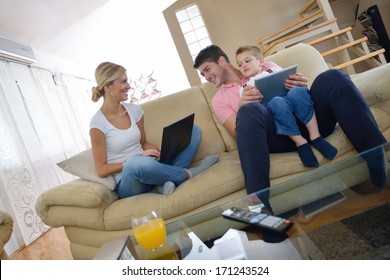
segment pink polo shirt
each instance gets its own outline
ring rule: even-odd
[[[238,113],[238,105],[240,97],[240,89],[248,80],[248,78],[244,78],[241,84],[225,84],[221,85],[212,100],[212,105],[214,113],[222,124],[232,115]],[[273,67],[280,67],[276,63],[272,62],[266,62],[262,69],[264,71]]]
[[[212,100],[212,104],[213,110],[219,121],[223,124],[232,114],[236,114],[238,110],[238,105],[240,97],[239,90],[241,88],[241,84],[222,84],[219,88]]]

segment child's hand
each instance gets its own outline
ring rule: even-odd
[[[248,85],[243,88],[243,93],[241,97],[239,102],[239,106],[241,106],[246,103],[255,101],[260,102],[262,101],[263,97],[259,90],[252,86],[248,86]]]

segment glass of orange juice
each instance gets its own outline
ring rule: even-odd
[[[144,216],[136,217],[132,217],[132,223],[133,233],[138,243],[144,248],[148,250],[154,250],[160,247],[165,243],[166,235],[166,227],[164,222],[162,218],[154,211],[152,211]]]

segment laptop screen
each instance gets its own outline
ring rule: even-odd
[[[163,163],[168,163],[172,162],[175,157],[182,151],[187,147],[191,140],[194,121],[194,113],[176,122],[164,127],[163,132],[161,148],[161,152],[159,161]]]

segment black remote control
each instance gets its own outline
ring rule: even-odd
[[[280,232],[284,232],[291,228],[294,223],[290,220],[275,216],[269,215],[265,213],[260,213],[242,209],[236,207],[232,207],[224,211],[222,214],[223,217],[228,219],[245,223],[261,228],[275,231]]]

